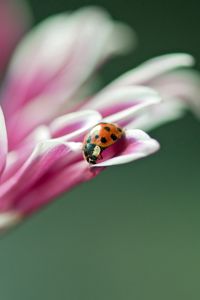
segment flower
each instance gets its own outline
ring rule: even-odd
[[[1,94],[2,106],[0,113],[0,172],[1,176],[0,195],[0,228],[4,229],[17,223],[50,202],[62,193],[67,191],[78,184],[92,179],[108,166],[127,163],[151,154],[159,149],[159,143],[153,139],[141,129],[149,129],[162,123],[180,116],[188,105],[198,107],[199,88],[198,84],[199,78],[192,70],[179,70],[193,65],[193,58],[186,54],[175,54],[167,55],[151,60],[137,68],[123,75],[101,90],[95,93],[92,89],[94,74],[101,64],[105,62],[110,56],[128,51],[134,43],[134,33],[128,26],[112,20],[104,10],[94,7],[88,7],[71,14],[61,14],[49,18],[34,28],[21,42],[17,48],[10,63]],[[82,142],[85,134],[100,121],[115,123],[125,128],[125,143],[117,154],[93,166],[89,165],[84,159],[82,153]]]

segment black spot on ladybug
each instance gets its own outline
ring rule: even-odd
[[[117,130],[120,132],[122,132],[122,129],[118,127]]]
[[[104,137],[102,137],[101,140],[102,143],[106,143],[107,141],[108,140]]]
[[[89,137],[86,142],[89,144],[91,141],[91,137]]]
[[[99,135],[95,135],[95,139],[98,139],[99,137]]]
[[[117,140],[117,136],[115,134],[111,134],[111,137],[113,141]]]
[[[104,129],[109,132],[110,131],[110,127],[106,126],[105,125]]]

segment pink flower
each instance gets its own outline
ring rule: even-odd
[[[149,129],[161,123],[179,116],[187,106],[198,105],[197,101],[199,96],[198,76],[192,71],[180,71],[181,67],[190,67],[193,62],[192,56],[185,54],[171,54],[150,61],[122,76],[95,94],[92,89],[94,74],[101,64],[111,56],[125,52],[134,44],[134,35],[131,29],[125,25],[112,20],[106,12],[98,8],[89,8],[82,9],[70,15],[62,14],[47,19],[32,30],[22,41],[17,48],[11,61],[3,87],[1,96],[3,112],[0,110],[0,172],[1,176],[0,195],[0,228],[4,229],[36,211],[62,193],[67,191],[78,184],[91,179],[97,175],[108,166],[127,163],[146,156],[153,153],[159,149],[159,144],[141,129]],[[125,139],[122,147],[113,155],[107,159],[93,166],[89,165],[84,159],[82,153],[82,143],[85,135],[91,128],[102,120],[107,122],[116,123],[125,129]],[[180,73],[173,73],[178,69]]]

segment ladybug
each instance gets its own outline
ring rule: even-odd
[[[101,122],[93,127],[90,131],[85,137],[83,143],[83,154],[88,163],[92,164],[96,164],[96,160],[102,159],[102,152],[109,147],[115,143],[124,136],[124,130],[116,124],[108,123]]]

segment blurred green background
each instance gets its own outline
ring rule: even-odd
[[[148,158],[123,166],[110,168],[94,180],[78,187],[52,204],[2,239],[0,247],[0,300],[53,300],[57,299],[82,300],[166,300],[200,299],[200,185],[199,181],[200,145],[200,123],[189,112],[186,117],[180,120],[166,125],[151,132],[151,135],[159,140],[162,147],[160,152]],[[114,17],[130,24],[138,34],[139,44],[136,51],[125,57],[110,61],[102,71],[105,84],[116,76],[147,59],[160,54],[177,51],[184,51],[193,54],[197,60],[197,69],[200,64],[200,38],[199,34],[200,22],[199,16],[200,6],[199,1],[144,1],[129,1],[100,0],[96,2],[76,0],[52,0],[44,1],[30,0],[36,22],[52,14],[65,10],[72,10],[88,4],[97,4],[106,8]],[[107,195],[101,195],[101,189],[106,187]]]

